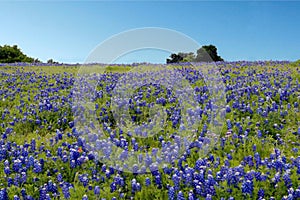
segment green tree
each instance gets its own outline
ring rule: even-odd
[[[174,54],[171,54],[170,58],[169,58],[165,61],[168,63],[172,63],[187,62],[193,62],[193,61],[195,58],[195,56],[193,52],[187,53],[179,52],[178,54],[172,53]]]
[[[46,62],[49,64],[58,64],[60,63],[53,60],[54,59],[50,59]]]
[[[17,45],[10,46],[8,45],[3,45],[5,46],[0,46],[0,63],[9,63],[22,62],[26,62],[31,63],[35,61],[33,58],[27,56],[19,49]]]
[[[220,57],[217,52],[217,48],[213,45],[204,45],[206,46],[202,46],[201,48],[197,50],[197,55],[195,56],[196,55],[192,52],[188,53],[179,52],[178,54],[173,53],[166,61],[168,63],[190,62],[209,62],[224,61],[223,58]]]
[[[183,59],[183,57],[181,55],[177,54],[173,54],[175,53],[171,54],[170,58],[166,59],[166,61],[168,64],[171,63],[178,63],[182,61]]]
[[[195,62],[208,62],[225,61],[218,55],[217,50],[217,48],[213,45],[206,45],[197,50],[197,55],[195,59]]]
[[[188,53],[179,53],[177,54],[183,57],[182,63],[183,62],[193,62],[195,59],[195,54],[192,52]]]

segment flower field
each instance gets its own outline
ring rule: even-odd
[[[221,199],[300,199],[300,64],[296,63],[274,61],[266,62],[242,62],[217,62],[215,68],[221,76],[210,79],[205,76],[205,63],[185,66],[168,65],[165,71],[132,72],[138,65],[123,65],[99,66],[101,72],[97,72],[95,66],[62,65],[58,66],[45,65],[39,66],[21,64],[0,66],[0,200],[13,199],[41,199],[168,199],[172,200]],[[174,71],[181,76],[183,80],[174,91],[160,82],[156,82],[156,77],[172,76]],[[139,84],[138,80],[146,76],[151,78],[151,83]],[[169,86],[176,86],[178,78],[170,78]],[[218,102],[213,97],[214,92],[220,97]],[[129,113],[118,111],[125,106]],[[123,94],[128,102],[120,100]],[[206,84],[211,80],[216,82],[211,85]],[[124,93],[124,83],[129,85]],[[133,95],[125,94],[128,89]],[[159,66],[163,71],[166,66]],[[81,76],[77,76],[81,69]]]

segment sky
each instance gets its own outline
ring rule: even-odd
[[[196,41],[200,46],[212,44],[218,48],[218,54],[227,61],[248,60],[288,60],[292,61],[300,59],[300,1],[287,2],[283,1],[212,1],[208,2],[202,1],[89,1],[0,1],[0,45],[18,45],[26,55],[39,59],[45,62],[51,58],[58,62],[71,63],[84,63],[89,54],[101,43],[114,35],[133,29],[147,27],[156,27],[169,29],[182,33]],[[125,54],[113,62],[117,63],[144,62],[163,63],[171,53],[178,53],[152,49],[146,49]]]

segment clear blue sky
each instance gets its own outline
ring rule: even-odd
[[[90,2],[77,1],[73,2],[67,1],[32,2],[28,1],[22,2],[2,2],[0,4],[0,45],[7,44],[11,45],[16,44],[28,55],[46,61],[50,58],[60,62],[73,63],[82,62],[97,45],[112,35],[134,28],[151,27],[159,27],[171,29],[184,33],[197,41],[200,45],[213,44],[217,46],[219,54],[226,60],[293,60],[300,59],[300,2],[278,2],[242,1],[226,2],[178,1],[170,2],[166,1],[142,2],[133,1],[117,2],[98,1]],[[152,62],[164,62],[169,53],[157,51],[146,51],[134,53],[118,60],[119,62],[142,61],[141,59]]]

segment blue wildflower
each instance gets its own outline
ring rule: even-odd
[[[168,192],[168,199],[171,200],[175,200],[175,191],[174,187],[169,187]]]

